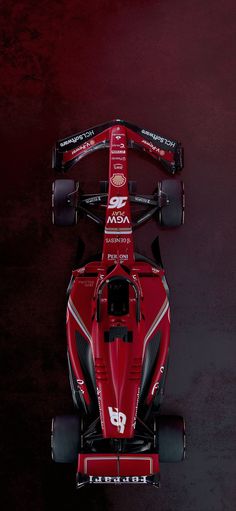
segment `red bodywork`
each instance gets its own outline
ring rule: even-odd
[[[102,261],[97,263],[89,263],[84,267],[73,272],[75,279],[68,304],[67,323],[68,347],[74,372],[86,402],[89,406],[90,398],[78,356],[75,337],[75,331],[79,330],[91,345],[94,363],[101,421],[104,438],[132,437],[134,433],[138,398],[141,380],[142,364],[146,345],[157,329],[161,332],[161,342],[158,360],[147,397],[148,404],[158,387],[168,354],[170,317],[169,312],[169,304],[162,278],[163,270],[142,262],[136,263],[134,259],[134,252],[128,188],[127,163],[127,146],[126,129],[122,126],[114,126],[110,130],[109,188]],[[103,283],[112,277],[123,275],[134,284],[129,286],[129,313],[121,318],[107,314],[107,287],[105,284],[101,297],[101,321],[97,321],[96,314],[98,293]],[[104,343],[104,332],[121,325],[133,332],[133,342],[124,342],[118,336],[115,342]],[[109,408],[126,415],[126,422],[123,430],[111,422]],[[136,319],[137,304],[135,290],[140,294],[140,319]],[[117,173],[117,165],[122,166]],[[116,263],[112,271],[108,270]]]
[[[156,159],[173,166],[175,156],[173,148],[176,142],[164,139],[165,148],[156,146],[149,138],[155,135],[142,129],[143,135],[118,122],[93,136],[93,130],[60,143],[60,147],[68,146],[68,151],[63,149],[60,164],[66,169],[97,147],[109,147],[109,182],[102,257],[100,261],[91,262],[73,272],[74,279],[68,302],[67,315],[67,334],[69,358],[85,407],[89,410],[93,398],[87,384],[78,353],[77,334],[81,335],[91,347],[96,381],[97,398],[103,438],[112,439],[130,439],[134,437],[142,376],[142,371],[146,348],[158,330],[160,337],[160,343],[157,359],[148,390],[145,396],[145,404],[149,406],[158,391],[167,361],[170,335],[170,314],[167,288],[162,267],[146,262],[135,260],[132,227],[131,211],[129,199],[127,158],[128,148],[138,145]],[[128,477],[125,482],[129,482],[129,476],[144,476],[159,472],[158,454],[123,455],[115,454],[98,454],[80,454],[78,461],[78,472],[96,477]],[[119,277],[124,277],[128,291],[128,307],[123,315],[113,315],[109,307],[109,284]]]

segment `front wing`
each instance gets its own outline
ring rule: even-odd
[[[126,121],[117,119],[91,128],[87,130],[59,140],[53,150],[53,158],[52,167],[59,171],[67,171],[81,159],[91,153],[99,149],[109,148],[110,142],[110,129],[112,126],[119,125],[125,126],[128,143],[128,148],[138,149],[147,153],[162,164],[163,168],[170,174],[174,174],[178,171],[182,170],[183,166],[183,149],[180,142],[166,137],[146,129],[138,127]]]

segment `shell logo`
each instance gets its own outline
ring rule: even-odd
[[[111,178],[110,180],[112,185],[116,187],[119,187],[123,186],[126,182],[126,178],[124,174],[122,173],[114,173]]]

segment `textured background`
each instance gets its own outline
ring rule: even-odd
[[[4,490],[0,503],[10,509],[47,511],[81,509],[84,501],[91,510],[232,511],[235,507],[235,415],[235,259],[235,203],[236,183],[235,160],[235,21],[236,9],[234,0],[182,0],[178,1],[104,0],[87,3],[73,0],[32,2],[7,0],[0,5],[3,34],[1,53],[1,178],[2,184],[1,219],[3,276],[1,280],[1,292],[3,300],[1,334],[1,452],[0,477]],[[76,228],[66,230],[53,228],[50,222],[50,192],[53,173],[50,166],[51,148],[55,140],[117,116],[181,140],[185,148],[185,169],[183,173],[187,197],[186,224],[181,230],[160,233],[161,250],[171,288],[172,310],[172,344],[169,377],[167,382],[164,411],[183,413],[187,422],[188,444],[187,459],[183,464],[162,466],[162,487],[159,491],[147,487],[115,488],[95,487],[74,492],[74,470],[54,465],[50,461],[49,434],[51,416],[73,410],[67,375],[65,328],[65,290],[75,259],[78,232],[87,244],[88,252],[96,249],[102,238],[93,224],[84,221]],[[98,177],[106,178],[107,154],[99,153],[81,162],[77,172],[85,191],[98,191]],[[138,191],[149,192],[163,174],[146,158],[131,154],[130,159],[130,178],[137,177]],[[159,230],[154,220],[136,232],[136,244],[145,251]]]

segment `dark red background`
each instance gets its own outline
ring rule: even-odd
[[[43,0],[39,3],[22,1],[1,3],[1,26],[3,30],[1,88],[1,172],[2,190],[1,211],[3,276],[1,282],[1,293],[3,298],[1,336],[1,420],[2,424],[0,478],[4,491],[0,503],[9,509],[28,510],[63,510],[81,509],[84,502],[89,509],[185,511],[233,511],[235,500],[235,258],[235,195],[236,191],[235,152],[235,1],[183,0],[178,1],[106,0],[87,2],[69,0],[60,2]],[[76,493],[74,487],[74,470],[52,465],[50,458],[50,420],[53,415],[73,411],[67,373],[64,319],[66,302],[65,289],[74,265],[78,233],[86,243],[88,252],[96,251],[102,239],[95,226],[83,220],[77,228],[65,230],[53,228],[50,219],[50,189],[54,176],[50,166],[52,146],[55,140],[115,117],[118,117],[181,140],[185,148],[185,169],[183,173],[187,198],[186,225],[180,230],[160,233],[160,242],[172,297],[172,346],[169,376],[163,411],[185,414],[187,423],[188,443],[187,460],[181,465],[162,466],[162,488],[158,491],[149,487],[113,488],[93,487]],[[101,152],[79,163],[77,175],[86,191],[99,191],[98,179],[107,177],[107,156]],[[130,155],[130,178],[137,177],[138,191],[151,192],[162,174],[154,163],[138,155]],[[159,230],[154,220],[135,233],[139,251],[150,253],[148,246]]]

